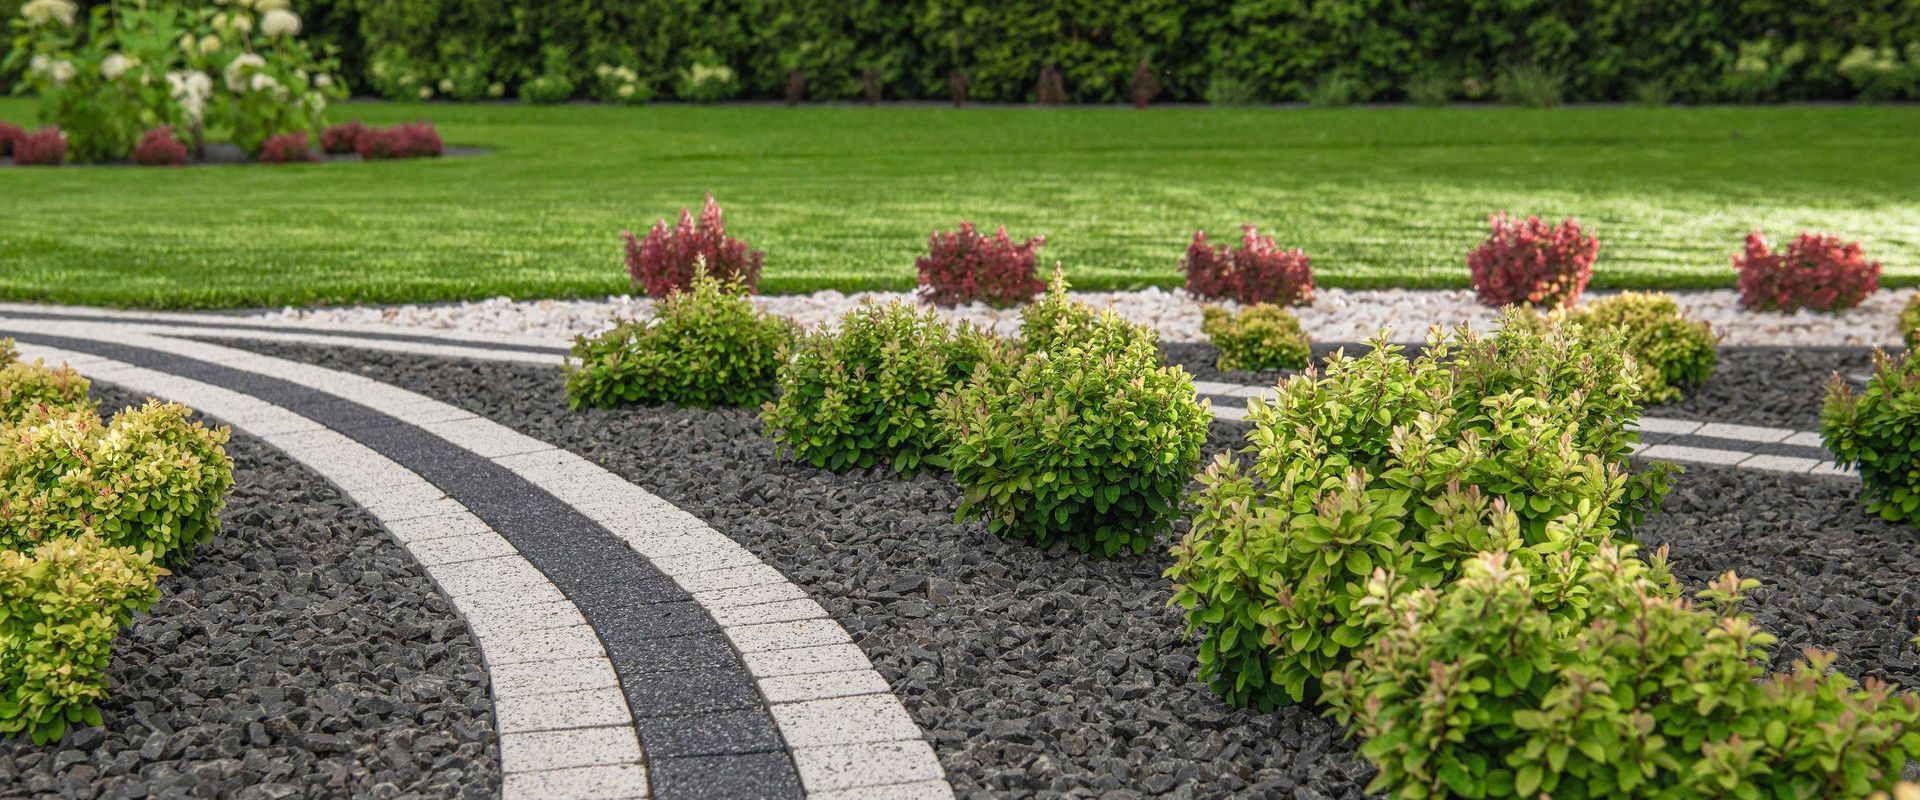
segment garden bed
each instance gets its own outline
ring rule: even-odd
[[[72,730],[60,743],[36,747],[25,735],[0,739],[0,785],[30,795],[45,793],[71,797],[212,796],[485,796],[500,786],[498,751],[481,652],[448,602],[373,519],[313,472],[256,439],[236,433],[226,449],[235,462],[235,488],[222,515],[223,530],[194,560],[160,582],[162,599],[117,639],[103,727]],[[97,383],[92,390],[104,411],[139,404],[138,395]]]
[[[775,459],[753,412],[632,408],[610,411],[567,412],[557,369],[318,347],[245,342],[241,347],[367,375],[444,400],[579,453],[696,514],[807,589],[861,644],[929,737],[961,796],[1045,793],[1084,796],[1358,797],[1372,774],[1335,724],[1297,707],[1266,715],[1229,709],[1194,680],[1194,642],[1183,637],[1181,613],[1167,607],[1166,554],[1098,561],[1059,549],[1043,553],[951,521],[959,491],[938,474],[903,481],[883,472],[838,475]],[[1732,566],[1770,583],[1753,600],[1760,621],[1780,635],[1788,657],[1803,645],[1837,649],[1842,669],[1920,686],[1920,656],[1908,644],[1920,598],[1905,579],[1920,570],[1909,529],[1865,517],[1850,479],[1776,476],[1756,472],[1698,469],[1683,477],[1668,505],[1640,534],[1650,544],[1671,544],[1684,578],[1693,586]],[[1207,448],[1209,455],[1238,448],[1246,426],[1216,421]]]
[[[238,147],[225,143],[208,144],[204,157],[197,160],[189,160],[180,167],[236,166],[285,166],[281,164],[267,164],[248,156]],[[331,154],[315,151],[315,163],[374,162],[355,154]],[[437,158],[457,158],[484,155],[490,152],[484,148],[447,146]],[[62,167],[140,167],[129,159],[88,164],[63,163]],[[0,167],[19,167],[11,157],[0,157]],[[37,170],[45,167],[30,167]]]

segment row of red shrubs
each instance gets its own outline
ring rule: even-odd
[[[1490,306],[1566,307],[1572,305],[1589,284],[1600,243],[1571,218],[1556,226],[1535,217],[1518,219],[1502,213],[1491,216],[1489,237],[1466,257],[1479,300]],[[1837,237],[1803,233],[1783,251],[1772,251],[1762,233],[1749,234],[1744,251],[1732,257],[1744,306],[1761,310],[1835,310],[1853,307],[1877,288],[1881,264],[1866,259],[1857,243],[1842,243]],[[945,307],[978,301],[1001,308],[1024,303],[1044,290],[1035,252],[1046,243],[1043,236],[1015,242],[1001,226],[991,237],[964,220],[955,231],[936,231],[929,237],[928,252],[915,261],[923,301]],[[623,230],[628,274],[648,295],[658,297],[687,288],[698,262],[715,276],[756,290],[765,254],[726,234],[719,205],[710,194],[697,220],[686,208],[675,227],[660,219],[643,239]],[[1238,246],[1211,244],[1204,231],[1196,232],[1181,261],[1188,294],[1201,299],[1229,299],[1245,304],[1305,305],[1312,301],[1314,287],[1309,256],[1300,249],[1285,249],[1247,225]]]
[[[357,154],[368,160],[432,157],[441,156],[445,147],[432,123],[419,122],[386,128],[369,128],[357,121],[331,127],[322,134],[322,149],[329,154]],[[0,121],[0,157],[11,155],[16,165],[57,166],[66,162],[67,138],[57,127],[46,127],[30,134],[13,125]],[[179,139],[171,126],[162,126],[146,133],[131,153],[132,162],[142,166],[181,166],[189,159],[189,147]],[[310,146],[307,133],[277,134],[264,141],[260,149],[259,161],[271,164],[311,162],[320,159]]]

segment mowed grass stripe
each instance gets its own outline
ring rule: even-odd
[[[336,107],[334,117],[380,124],[431,118],[450,144],[488,148],[487,156],[420,162],[167,170],[104,168],[0,171],[0,298],[114,305],[201,307],[588,296],[628,291],[617,234],[717,194],[734,233],[768,252],[764,291],[907,289],[927,233],[962,219],[1050,238],[1042,258],[1063,263],[1080,288],[1178,286],[1177,260],[1194,228],[1226,241],[1246,222],[1312,254],[1318,282],[1331,287],[1465,287],[1464,253],[1483,236],[1486,214],[1496,210],[1578,217],[1603,239],[1596,287],[1693,288],[1732,285],[1728,256],[1755,226],[1783,240],[1806,228],[1861,240],[1895,286],[1920,282],[1920,107],[1876,107],[1246,110],[1081,108],[460,106],[359,103]],[[0,119],[31,122],[30,101],[0,100]]]

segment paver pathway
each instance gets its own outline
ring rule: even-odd
[[[210,329],[107,312],[63,314],[0,308],[0,337],[15,338],[24,357],[68,362],[89,378],[184,403],[266,441],[318,471],[376,516],[454,602],[481,644],[491,679],[507,797],[660,797],[950,798],[953,794],[922,732],[846,632],[785,576],[703,522],[586,460],[444,403],[360,376],[181,338]],[[473,345],[385,339],[392,346],[442,355],[470,355]],[[495,346],[493,356],[522,360],[545,355]]]

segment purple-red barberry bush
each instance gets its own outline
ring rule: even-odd
[[[1314,289],[1310,257],[1298,248],[1287,250],[1278,246],[1270,236],[1259,235],[1255,226],[1245,225],[1239,248],[1211,245],[1203,231],[1196,232],[1181,262],[1181,267],[1186,276],[1186,289],[1191,296],[1201,299],[1230,299],[1245,305],[1270,303],[1282,306],[1311,304]]]
[[[357,119],[347,123],[330,126],[323,131],[321,138],[322,151],[330,155],[342,155],[358,153],[360,138],[370,130]]]
[[[307,134],[303,132],[294,132],[274,135],[265,140],[261,147],[259,158],[261,163],[272,164],[303,163],[317,161],[318,157],[310,148]]]
[[[1858,242],[1844,243],[1836,236],[1802,232],[1784,251],[1773,251],[1764,235],[1756,231],[1747,236],[1744,249],[1732,257],[1743,306],[1755,310],[1791,312],[1803,308],[1819,311],[1835,311],[1856,306],[1869,294],[1877,290],[1881,263],[1867,260]]]
[[[171,126],[162,126],[146,133],[133,150],[131,156],[134,163],[143,166],[179,166],[185,163],[189,152],[187,146],[178,140]]]
[[[706,272],[723,283],[737,281],[756,292],[764,255],[761,251],[748,249],[746,244],[726,234],[720,207],[710,193],[697,220],[683,207],[678,225],[670,227],[665,219],[658,220],[643,240],[629,231],[620,232],[625,244],[627,270],[634,284],[641,287],[648,296],[659,298],[689,289],[698,264],[704,262]]]
[[[1571,306],[1588,285],[1600,244],[1571,217],[1555,227],[1532,215],[1521,221],[1503,212],[1490,216],[1490,235],[1467,259],[1475,289],[1481,302],[1493,307],[1521,304],[1539,308],[1562,308]]]
[[[14,164],[22,166],[57,166],[65,163],[68,147],[68,142],[63,132],[58,127],[47,127],[22,136],[14,141],[13,152]]]
[[[356,149],[362,158],[371,160],[434,157],[442,155],[444,148],[442,140],[434,126],[427,122],[418,122],[382,129],[367,129],[356,138]]]
[[[971,222],[962,221],[955,232],[936,231],[929,236],[928,253],[914,261],[919,277],[919,295],[924,302],[944,307],[979,301],[1001,308],[1023,304],[1045,289],[1045,283],[1038,276],[1036,250],[1045,244],[1045,236],[1036,236],[1019,243],[1013,242],[1002,225],[991,238],[979,232]]]

